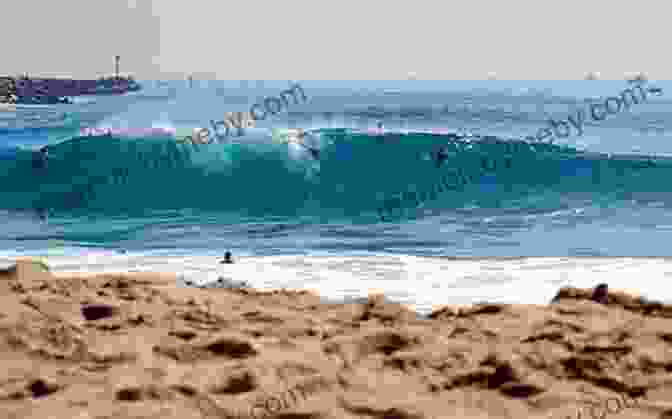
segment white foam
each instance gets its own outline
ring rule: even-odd
[[[161,272],[176,273],[197,284],[213,282],[222,277],[237,281],[246,281],[256,288],[300,288],[316,290],[325,298],[334,299],[365,297],[370,293],[383,292],[391,300],[414,306],[421,314],[445,304],[469,304],[481,301],[534,304],[547,304],[561,286],[590,288],[601,282],[608,283],[611,289],[623,289],[659,300],[667,300],[672,293],[668,278],[672,273],[672,259],[656,258],[561,258],[471,259],[455,260],[397,255],[359,256],[298,256],[234,257],[235,264],[219,264],[222,256],[213,254],[203,256],[147,254],[121,254],[110,251],[85,251],[78,255],[69,250],[41,255],[55,273],[73,272],[84,273],[123,272]],[[0,257],[0,266],[8,266],[16,258],[24,255],[6,253]]]

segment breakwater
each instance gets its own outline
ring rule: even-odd
[[[141,86],[132,78],[114,78],[86,80],[48,78],[19,78],[3,77],[4,83],[18,97],[57,97],[112,94],[122,94],[128,92],[141,90]]]

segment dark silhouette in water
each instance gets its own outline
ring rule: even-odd
[[[40,148],[39,153],[34,153],[33,158],[33,168],[40,171],[46,171],[47,167],[48,159],[48,147],[46,145]],[[48,219],[48,215],[49,213],[48,209],[39,205],[36,209],[36,213],[40,220],[45,221]]]
[[[320,153],[319,155],[320,150],[309,147],[304,145],[305,148],[310,152],[313,159],[318,160],[320,159]]]
[[[44,146],[38,151],[40,152],[33,155],[33,169],[46,169],[48,160],[48,146]]]
[[[306,149],[310,152],[313,159],[315,160],[319,160],[320,158],[320,151],[319,149],[310,147],[306,145],[303,141],[305,137],[306,133],[305,131],[301,130],[300,130],[296,137],[299,141],[295,142]]]
[[[224,260],[220,261],[220,264],[232,264],[233,262],[231,258],[231,252],[227,251],[225,254]]]
[[[36,210],[38,218],[42,221],[46,221],[48,217],[48,212],[46,209],[42,208],[37,208]]]
[[[446,150],[442,147],[443,148],[440,148],[436,154],[436,167],[439,168],[445,161],[449,156]]]

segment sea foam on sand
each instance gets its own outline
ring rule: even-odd
[[[587,288],[601,282],[609,283],[611,289],[620,289],[638,293],[651,298],[667,301],[672,294],[669,277],[672,272],[672,259],[660,258],[526,258],[492,259],[463,258],[455,259],[386,254],[374,256],[333,256],[327,255],[305,256],[234,256],[237,263],[230,265],[218,264],[222,254],[177,255],[154,252],[129,252],[122,254],[117,252],[68,249],[52,249],[41,256],[49,264],[54,272],[167,272],[174,273],[197,284],[212,283],[221,277],[234,280],[243,279],[256,288],[297,288],[315,290],[330,301],[366,297],[369,293],[383,290],[390,300],[409,305],[424,315],[444,304],[469,304],[481,301],[528,304],[546,304],[561,286]],[[7,252],[0,256],[0,263],[11,264],[21,253]]]

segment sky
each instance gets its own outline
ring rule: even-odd
[[[52,2],[41,0],[3,0],[3,12],[9,12],[14,18],[3,19],[4,52],[0,64],[0,74],[92,78],[114,74],[114,55],[121,55],[121,72],[142,79],[185,79],[190,73],[198,80],[402,80],[411,77],[420,80],[555,80],[582,79],[591,71],[603,79],[620,79],[641,71],[654,79],[669,79],[672,61],[667,54],[669,2],[650,0],[629,1],[579,0],[522,0],[414,1],[342,0],[329,2],[294,0],[284,2],[265,0],[232,3],[220,0],[191,0],[187,2],[166,0],[67,0]]]

